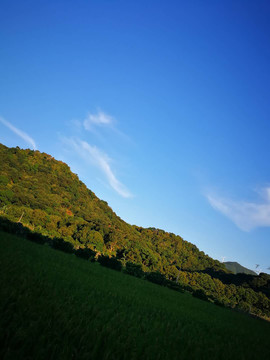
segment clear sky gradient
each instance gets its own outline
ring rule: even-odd
[[[90,189],[103,199],[127,222],[147,227],[154,226],[180,235],[214,258],[236,261],[253,270],[258,263],[262,271],[269,272],[270,260],[270,167],[268,162],[270,130],[270,5],[269,1],[226,0],[222,1],[66,1],[4,1],[0,4],[0,141],[6,145],[38,149],[68,163]]]

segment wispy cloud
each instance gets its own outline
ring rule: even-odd
[[[135,144],[130,138],[130,137],[117,128],[118,121],[112,116],[106,113],[103,110],[99,109],[96,113],[88,113],[87,117],[83,120],[74,119],[69,121],[69,125],[75,132],[80,133],[84,130],[91,132],[99,141],[108,142],[108,137],[111,137],[112,133],[122,140],[131,144]]]
[[[90,145],[88,142],[78,139],[72,139],[65,139],[65,142],[72,146],[75,151],[76,151],[78,155],[88,162],[96,166],[103,172],[107,179],[110,185],[117,193],[123,197],[128,198],[133,196],[120,181],[116,177],[110,165],[111,161],[107,154],[104,153],[95,146]]]
[[[17,128],[9,122],[3,118],[1,116],[0,118],[0,122],[12,131],[17,135],[20,137],[27,143],[35,150],[37,149],[36,143],[35,142],[28,134]]]
[[[260,191],[262,198],[260,202],[238,201],[221,197],[211,194],[207,194],[206,196],[209,202],[214,209],[220,212],[234,222],[241,230],[245,231],[249,231],[258,227],[270,227],[270,187],[266,187]]]
[[[100,110],[95,114],[93,114],[89,113],[87,117],[83,122],[83,125],[86,130],[93,130],[93,127],[96,126],[102,126],[111,125],[113,122],[113,117]]]

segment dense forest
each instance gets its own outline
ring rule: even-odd
[[[132,269],[135,275],[146,276],[150,279],[163,278],[175,283],[203,298],[210,299],[218,304],[237,308],[262,316],[270,316],[270,276],[266,274],[255,276],[242,274],[234,275],[221,263],[205,254],[194,245],[177,235],[154,228],[144,228],[128,224],[115,214],[105,201],[98,199],[96,195],[84,185],[65,163],[55,160],[52,156],[32,150],[23,150],[19,148],[9,148],[0,144],[0,211],[1,223],[6,230],[12,229],[11,223],[20,224],[30,232],[39,234],[48,239],[57,247],[60,240],[69,245],[75,251],[83,253],[91,252],[96,260],[105,263],[114,260],[120,263],[122,267]]]

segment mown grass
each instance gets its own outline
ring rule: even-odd
[[[45,245],[42,246],[0,231],[0,359],[118,359],[243,359],[270,359],[270,323],[211,304],[195,298],[188,293],[182,294],[137,278],[102,267],[96,263],[91,263],[72,255],[56,251]]]

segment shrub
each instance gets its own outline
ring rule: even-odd
[[[127,262],[125,267],[124,272],[130,275],[135,276],[141,278],[143,278],[145,274],[143,270],[142,271],[142,266],[138,264],[134,264],[130,262]]]
[[[167,280],[166,279],[164,275],[158,272],[149,272],[151,273],[146,273],[146,279],[151,282],[161,285],[165,285]]]
[[[72,253],[74,252],[73,245],[71,243],[67,242],[62,239],[58,238],[54,238],[52,242],[52,248],[63,251],[64,252],[68,253]]]
[[[165,282],[165,286],[171,289],[179,292],[184,293],[184,289],[178,284],[175,282],[170,280],[166,280]]]
[[[31,232],[30,231],[27,235],[27,239],[34,242],[39,244],[43,244],[47,242],[48,242],[48,238],[42,235],[42,234]]]
[[[88,248],[78,248],[80,249],[76,250],[75,255],[86,260],[95,261],[95,258],[96,252]]]
[[[225,307],[225,304],[221,301],[222,300],[216,299],[214,300],[214,304],[220,306],[221,307]]]
[[[98,261],[100,264],[100,265],[111,268],[112,269],[119,271],[121,271],[122,267],[122,265],[120,261],[113,257],[111,258],[107,256],[101,255],[100,257],[99,255]]]
[[[247,302],[243,301],[240,301],[238,305],[238,308],[245,312],[250,312],[251,308],[251,304],[250,306]]]
[[[192,297],[193,296],[205,301],[208,301],[208,298],[204,291],[201,289],[197,290],[196,290],[192,293]]]

